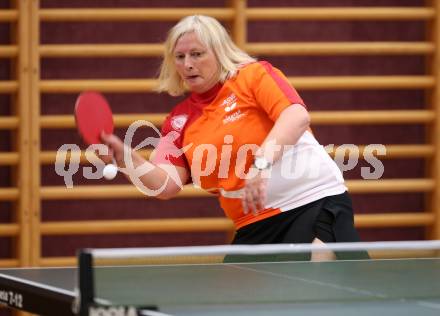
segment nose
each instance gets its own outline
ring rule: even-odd
[[[185,68],[190,70],[193,69],[193,65],[191,60],[190,57],[191,56],[186,56],[185,59],[184,64]]]

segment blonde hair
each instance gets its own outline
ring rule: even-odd
[[[234,44],[224,27],[215,19],[209,16],[195,15],[186,17],[181,20],[169,31],[168,36],[165,42],[165,49],[162,64],[160,70],[158,92],[166,92],[173,96],[178,96],[183,94],[185,90],[185,86],[175,67],[174,60],[174,49],[177,42],[182,35],[193,32],[197,35],[199,39],[204,45],[212,50],[216,57],[220,67],[218,81],[223,82],[232,77],[234,77],[238,69],[245,65],[257,61]]]

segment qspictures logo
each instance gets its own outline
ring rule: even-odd
[[[160,131],[150,122],[143,120],[138,120],[130,125],[124,137],[124,152],[123,157],[124,167],[119,167],[119,172],[124,173],[136,187],[140,191],[149,196],[157,196],[163,191],[170,180],[182,187],[179,175],[171,162],[172,157],[179,158],[191,148],[193,155],[192,163],[190,167],[193,184],[200,187],[202,177],[212,175],[215,171],[218,178],[225,178],[229,176],[228,170],[230,166],[234,166],[235,177],[247,180],[258,174],[256,168],[245,169],[246,157],[253,155],[258,151],[259,146],[255,144],[244,144],[238,148],[236,155],[232,155],[233,135],[226,135],[222,146],[218,148],[212,144],[201,144],[196,146],[189,144],[182,148],[176,147],[175,142],[180,136],[179,131],[173,131],[162,137]],[[334,153],[334,161],[342,173],[353,169],[358,165],[361,155],[370,166],[361,168],[361,175],[363,179],[378,179],[384,174],[384,164],[376,157],[386,155],[386,147],[381,144],[371,144],[361,149],[353,144],[346,144],[338,146],[331,144],[324,147],[318,145],[314,146],[305,154],[292,155],[296,145],[279,146],[273,142],[265,146],[266,156],[274,155],[277,151],[282,151],[280,163],[281,177],[291,180],[317,177],[321,176],[318,155],[324,155],[326,159],[330,159],[325,151]],[[135,168],[132,158],[132,150],[136,151],[147,147],[157,148],[161,138],[167,145],[166,153],[157,152],[164,157],[159,160],[164,161],[171,167],[166,170],[167,177],[163,184],[160,188],[153,190],[145,186],[140,179],[156,167],[152,164],[147,162]],[[81,148],[75,144],[64,144],[57,151],[55,166],[55,172],[62,177],[67,188],[73,188],[73,175],[80,171]],[[91,180],[103,178],[104,162],[95,156],[95,151],[100,155],[108,155],[108,146],[101,144],[95,144],[88,147],[85,152],[85,157],[92,166],[82,166],[82,173],[85,178]],[[151,128],[158,137],[147,137],[139,145],[132,147],[133,139],[137,131],[141,127]],[[268,179],[271,175],[270,170],[265,170],[262,176]],[[185,118],[180,118],[176,124],[183,127]]]

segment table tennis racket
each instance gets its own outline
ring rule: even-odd
[[[75,109],[75,117],[78,130],[85,143],[89,145],[102,143],[100,136],[103,131],[107,134],[113,134],[114,126],[112,112],[108,103],[102,94],[96,92],[88,91],[80,94],[76,100]]]
[[[87,91],[80,94],[76,100],[75,109],[75,118],[77,127],[80,134],[85,143],[89,145],[102,143],[101,137],[101,133],[112,134],[114,129],[113,115],[110,107],[103,95],[97,92]],[[113,179],[116,175],[115,168],[117,171],[116,165],[108,165],[103,169],[103,174],[106,179]]]

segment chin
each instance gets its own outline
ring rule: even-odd
[[[196,93],[200,93],[198,94],[205,92],[205,90],[204,90],[198,86],[197,87],[193,86],[192,88],[190,85],[189,89],[190,87],[190,90]]]

